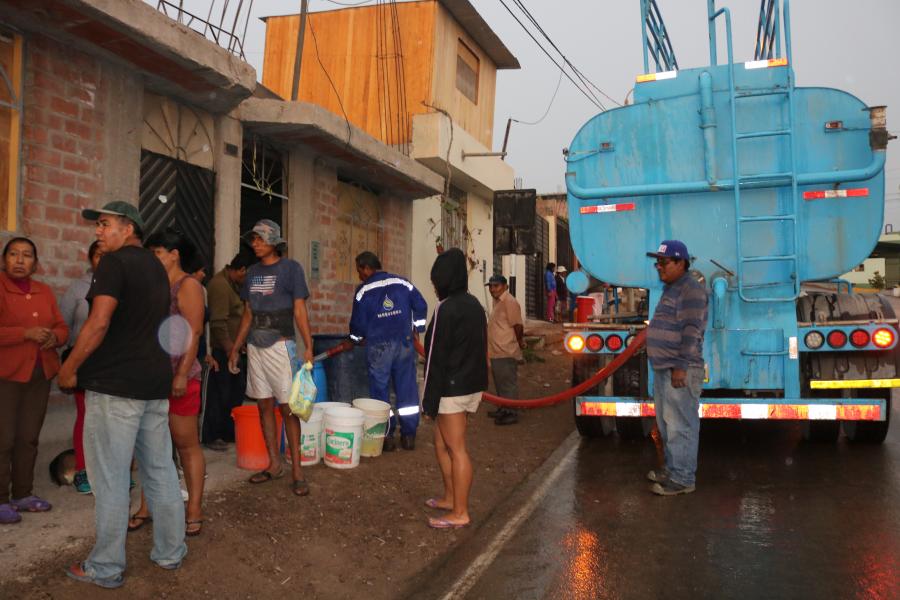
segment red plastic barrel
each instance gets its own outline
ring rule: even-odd
[[[575,322],[581,323],[588,322],[589,318],[593,313],[595,298],[588,296],[578,296],[576,300],[576,306],[577,314],[576,312]]]

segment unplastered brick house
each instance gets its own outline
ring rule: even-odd
[[[308,103],[284,101],[258,84],[256,73],[233,46],[222,47],[186,25],[140,0],[0,0],[0,243],[15,235],[26,235],[38,245],[41,269],[38,275],[60,293],[86,269],[86,248],[93,238],[93,226],[81,218],[80,209],[120,198],[138,204],[149,232],[174,225],[192,238],[208,271],[220,270],[238,250],[241,235],[259,218],[272,218],[281,224],[289,244],[288,255],[302,263],[310,281],[313,332],[346,333],[355,279],[352,259],[358,249],[375,249],[397,272],[411,269],[413,199],[432,196],[444,188],[442,176],[325,109]]]

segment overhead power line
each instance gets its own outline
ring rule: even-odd
[[[563,74],[591,103],[601,110],[605,110],[605,107],[594,97],[583,88],[582,85],[575,81],[572,77],[565,69],[536,38],[529,29],[503,0],[498,0],[526,33]]]
[[[542,116],[537,120],[532,122],[524,121],[517,119],[510,119],[514,122],[519,123],[525,125],[536,125],[542,122],[548,115],[550,111],[558,93],[562,80],[563,76],[563,72],[561,70],[559,77],[555,90],[552,96],[549,104],[546,110]]]
[[[559,54],[563,60],[572,70],[580,80],[598,92],[616,105],[621,106],[621,104],[604,92],[581,72],[565,55],[554,42],[524,4],[523,0],[512,0],[526,16],[541,34]]]
[[[604,92],[578,69],[559,48],[556,43],[552,40],[537,20],[530,12],[521,0],[511,0],[531,24],[550,45],[555,53],[559,56],[559,61],[532,32],[528,26],[510,7],[505,0],[499,0],[501,4],[539,48],[571,83],[593,104],[601,110],[607,110],[594,90],[617,105],[621,104]]]

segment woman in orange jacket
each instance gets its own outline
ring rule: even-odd
[[[32,279],[38,264],[37,248],[28,238],[18,237],[10,240],[3,249],[3,271],[0,275],[0,525],[20,522],[22,512],[42,512],[50,510],[51,504],[33,494],[33,477],[39,437],[46,412],[51,380],[59,370],[60,364],[56,349],[67,342],[68,332],[52,291],[48,286]]]

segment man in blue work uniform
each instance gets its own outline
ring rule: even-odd
[[[657,423],[665,455],[665,468],[661,471],[650,471],[646,477],[652,481],[651,491],[658,495],[667,496],[694,492],[700,427],[699,405],[704,376],[703,341],[707,318],[708,298],[705,288],[689,273],[690,257],[684,243],[677,240],[664,240],[656,252],[648,252],[647,256],[655,258],[658,275],[664,285],[663,292],[648,327],[646,344],[648,356],[654,375],[653,394]]]
[[[367,251],[358,255],[355,260],[358,276],[363,283],[356,289],[350,324],[350,337],[356,343],[365,342],[371,398],[389,402],[389,381],[393,379],[397,403],[397,416],[392,412],[383,447],[385,451],[395,450],[394,431],[399,421],[401,447],[406,450],[413,450],[419,419],[419,399],[416,378],[416,353],[412,338],[426,329],[427,304],[419,291],[407,279],[382,271],[380,261],[374,253]]]

